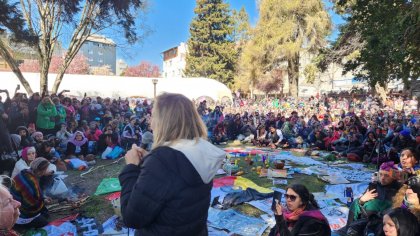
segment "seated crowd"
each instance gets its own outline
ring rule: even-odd
[[[197,109],[207,127],[209,138],[215,145],[233,141],[247,143],[261,147],[278,148],[303,148],[332,151],[338,156],[352,161],[369,162],[380,165],[377,176],[373,176],[372,181],[362,196],[351,204],[347,226],[340,231],[344,235],[387,235],[414,236],[419,235],[420,203],[420,170],[418,148],[420,141],[420,119],[416,118],[418,108],[414,100],[403,100],[402,96],[388,99],[385,104],[370,96],[363,99],[351,99],[324,96],[320,98],[312,97],[308,100],[278,99],[259,101],[236,101],[232,106],[216,105],[210,109],[205,101],[200,102]],[[67,97],[62,94],[41,97],[36,93],[29,98],[18,92],[12,99],[6,92],[6,100],[0,102],[0,172],[12,177],[14,184],[8,189],[0,185],[0,236],[5,231],[10,231],[14,224],[16,228],[39,228],[48,224],[48,209],[44,206],[52,201],[48,193],[52,175],[58,171],[65,171],[76,160],[94,166],[96,157],[106,158],[118,147],[127,151],[134,143],[149,151],[153,140],[152,131],[150,127],[151,102],[147,100],[110,99],[98,97],[94,99],[85,96],[81,99]],[[276,225],[269,235],[330,235],[331,231],[312,194],[302,185],[287,186],[285,197],[286,205],[277,204],[274,210]],[[3,214],[9,214],[9,221],[4,220]],[[15,212],[18,207],[20,215]]]
[[[102,159],[113,159],[120,156],[134,144],[150,150],[153,138],[150,128],[150,121],[151,107],[149,101],[112,99],[98,97],[94,99],[85,96],[81,99],[67,97],[62,94],[41,97],[36,93],[29,98],[18,92],[12,99],[6,91],[6,100],[0,99],[0,173],[10,176],[13,180],[10,192],[14,199],[20,202],[20,214],[16,224],[18,228],[39,228],[48,224],[48,211],[45,205],[51,202],[52,193],[48,192],[54,183],[54,174],[72,168],[80,170],[96,164],[95,157],[102,157]]]

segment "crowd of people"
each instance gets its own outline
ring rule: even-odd
[[[420,217],[420,169],[419,161],[420,123],[418,116],[418,104],[415,97],[409,99],[401,95],[391,96],[385,102],[371,95],[363,97],[336,97],[325,95],[304,99],[282,98],[264,99],[260,101],[238,99],[232,104],[208,104],[205,100],[192,102],[182,95],[166,94],[160,95],[153,105],[153,122],[151,122],[152,110],[152,101],[145,99],[115,99],[96,97],[71,98],[63,93],[42,97],[35,93],[29,98],[18,92],[11,98],[7,91],[3,91],[6,96],[4,100],[0,99],[0,147],[1,161],[0,170],[13,178],[15,184],[8,191],[0,187],[0,193],[10,200],[9,191],[14,200],[7,202],[22,212],[16,220],[18,227],[28,228],[45,226],[48,222],[48,211],[45,206],[52,200],[47,193],[50,177],[56,171],[70,169],[69,160],[79,160],[92,165],[97,155],[105,159],[117,146],[125,151],[130,150],[126,155],[127,166],[120,175],[122,190],[122,212],[126,225],[138,229],[142,235],[168,234],[183,235],[193,232],[197,235],[207,235],[206,221],[212,180],[224,157],[224,153],[210,144],[222,144],[230,141],[271,148],[302,148],[331,151],[339,158],[378,165],[378,173],[362,197],[353,201],[347,225],[341,232],[345,235],[362,235],[369,232],[375,235],[418,235],[418,224]],[[287,187],[286,206],[277,205],[275,212],[277,225],[272,230],[271,235],[297,235],[319,230],[319,235],[329,235],[331,231],[312,195],[302,184]],[[187,210],[193,206],[195,214],[189,214]],[[206,160],[202,159],[202,153],[206,153]],[[402,229],[405,224],[411,227]]]
[[[49,191],[54,184],[55,179],[53,175],[59,171],[65,171],[69,168],[83,169],[96,164],[96,157],[112,159],[120,156],[134,144],[150,151],[153,140],[150,125],[151,104],[149,100],[131,101],[127,99],[91,98],[86,96],[80,99],[64,96],[65,92],[55,95],[41,97],[37,92],[28,98],[25,94],[15,92],[14,96],[10,98],[8,90],[0,90],[5,99],[0,98],[0,172],[13,178],[14,184],[10,190],[14,199],[20,202],[20,214],[17,224],[20,228],[39,228],[48,224],[48,212],[45,206],[54,194]]]

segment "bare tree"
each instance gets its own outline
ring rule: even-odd
[[[40,67],[40,89],[42,94],[48,92],[48,73],[55,47],[63,35],[63,28],[70,29],[72,33],[69,41],[69,45],[61,66],[57,73],[52,92],[56,94],[65,73],[71,62],[75,57],[86,40],[92,35],[110,28],[115,27],[122,28],[124,36],[131,45],[138,40],[137,31],[135,27],[136,23],[136,17],[139,12],[145,10],[145,0],[126,0],[122,1],[106,0],[77,0],[71,1],[49,0],[20,0],[21,9],[29,31],[33,35],[37,36],[38,40],[35,46],[39,59]],[[13,58],[5,58],[9,65],[17,64]],[[13,71],[17,74],[21,74],[18,68]],[[5,50],[0,43],[0,51]]]

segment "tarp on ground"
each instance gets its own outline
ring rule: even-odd
[[[96,190],[95,195],[101,195],[105,194],[110,193],[121,191],[121,186],[119,181],[118,178],[104,178],[99,185]]]
[[[249,236],[262,235],[262,234],[268,226],[264,220],[257,218],[248,216],[241,214],[236,211],[231,209],[223,211],[212,208],[210,207],[208,217],[208,222],[210,226],[219,229],[225,229],[230,231],[228,232],[234,233],[245,236]]]

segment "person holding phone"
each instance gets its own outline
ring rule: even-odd
[[[304,185],[296,184],[286,188],[286,193],[284,197],[286,201],[286,206],[282,206],[277,200],[274,212],[276,221],[276,226],[271,231],[269,235],[272,236],[279,236],[277,235],[286,236],[311,235],[316,236],[331,236],[331,230],[328,221],[321,212],[317,203],[314,198],[314,196]]]

